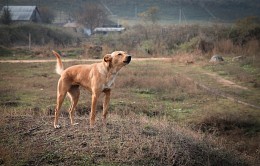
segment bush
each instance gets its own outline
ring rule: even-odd
[[[184,52],[191,52],[193,51],[197,48],[199,41],[200,43],[200,39],[197,37],[192,38],[190,41],[184,43],[179,46],[179,49]]]
[[[246,18],[239,20],[236,22],[235,27],[230,30],[229,38],[233,41],[234,44],[241,46],[245,45],[245,44],[251,40],[260,40],[260,29],[259,18],[257,17],[246,17]]]
[[[11,51],[8,49],[4,47],[0,46],[0,57],[7,55],[12,55],[12,51]]]
[[[72,44],[78,39],[72,35],[57,27],[51,27],[38,24],[19,24],[21,25],[1,26],[0,27],[0,37],[1,35],[0,41],[0,45],[8,46],[13,45],[27,45],[28,43],[28,39],[29,33],[31,34],[31,38],[32,44],[38,45],[42,45],[50,43],[55,43],[53,44],[65,46],[66,45]]]
[[[147,26],[139,24],[127,29],[124,33],[120,34],[110,34],[106,36],[101,36],[103,37],[97,36],[92,39],[93,43],[97,43],[101,45],[106,45],[114,50],[117,49],[129,51],[133,51],[141,56],[148,55],[155,56],[159,55],[161,56],[168,55],[172,53],[174,49],[178,49],[178,46],[186,42],[188,42],[193,38],[199,35],[199,26],[195,25],[183,27],[177,26],[161,27],[163,26],[155,25]]]
[[[120,34],[111,34],[104,36],[95,37],[93,42],[101,45],[105,45],[112,50],[124,50],[132,52],[139,56],[164,56],[171,55],[176,52],[191,52],[198,51],[202,54],[210,53],[213,51],[220,53],[244,53],[250,53],[249,50],[254,54],[259,51],[260,30],[260,26],[257,22],[255,17],[251,17],[240,20],[234,26],[230,26],[214,24],[210,26],[189,25],[183,26],[162,26],[153,24],[148,26],[144,24],[135,25],[129,28],[124,32]]]

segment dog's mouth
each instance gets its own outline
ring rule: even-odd
[[[125,61],[123,61],[124,63],[129,64],[131,60],[131,56],[127,56]]]

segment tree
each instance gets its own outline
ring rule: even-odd
[[[229,36],[235,44],[237,44],[241,46],[245,44],[249,41],[253,39],[259,40],[260,38],[260,26],[259,22],[260,18],[255,16],[249,16],[251,17],[246,17],[237,21],[235,24],[235,25],[231,30],[229,34]]]
[[[53,19],[54,21],[55,16],[54,12],[47,7],[41,7],[39,10],[41,17],[43,23],[47,23],[48,24],[52,23]]]
[[[107,14],[104,10],[102,6],[97,3],[93,3],[95,2],[91,3],[87,3],[78,11],[76,15],[77,17],[78,22],[82,24],[91,30],[92,33],[94,29],[95,28],[104,24],[107,19]]]
[[[8,7],[5,7],[3,10],[3,12],[0,18],[1,23],[3,24],[10,25],[12,21],[11,17],[11,13]]]
[[[149,8],[145,11],[139,14],[139,18],[140,16],[143,20],[147,21],[151,21],[154,25],[159,19],[158,12],[159,12],[159,8],[154,6],[155,7],[151,7]]]

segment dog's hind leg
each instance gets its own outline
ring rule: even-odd
[[[76,125],[79,123],[74,123],[75,108],[78,102],[80,94],[79,86],[78,85],[74,85],[73,87],[72,85],[68,92],[70,98],[71,104],[70,109],[69,107],[69,112],[71,123],[71,125]]]
[[[54,124],[54,128],[58,128],[62,127],[58,124],[58,119],[60,115],[60,110],[65,97],[69,88],[69,86],[65,86],[69,84],[64,84],[64,82],[60,79],[58,83],[57,101],[56,105],[55,114]]]
[[[58,125],[58,119],[60,115],[60,110],[62,105],[62,101],[63,102],[66,95],[66,93],[58,93],[57,98],[57,103],[55,111],[54,127],[55,128],[59,128],[62,126]]]

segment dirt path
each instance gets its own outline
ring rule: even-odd
[[[187,76],[182,77],[191,82],[200,88],[209,92],[215,95],[220,96],[234,102],[244,105],[248,106],[252,108],[260,109],[260,106],[245,102],[240,100],[235,97],[230,96],[230,95],[225,93],[218,89],[213,89],[208,86],[205,85],[199,82],[198,82],[191,78]],[[228,84],[232,81],[225,80],[225,84]],[[238,85],[236,85],[240,88],[244,88]]]
[[[213,94],[227,99],[236,103],[237,103],[248,106],[252,108],[255,108],[260,109],[260,105],[256,103],[252,104],[250,100],[246,100],[240,97],[233,94],[231,94],[226,90],[222,87],[227,87],[228,89],[232,89],[236,91],[244,91],[248,92],[251,90],[247,87],[239,85],[232,81],[226,79],[219,75],[215,73],[203,70],[197,70],[195,66],[195,68],[191,67],[192,68],[188,68],[185,72],[184,70],[178,72],[183,75],[183,79],[184,78],[196,85],[200,88],[209,92]],[[206,82],[201,81],[203,80],[198,79],[190,74],[191,73],[197,73],[194,75],[206,75],[208,76]],[[207,81],[211,80],[209,79],[213,79],[215,83],[216,84],[211,84],[209,85]]]
[[[210,76],[214,78],[214,80],[215,78],[217,82],[225,86],[232,87],[245,90],[248,90],[248,88],[243,86],[238,85],[235,83],[229,80],[225,79],[218,75],[214,73],[211,73],[205,72],[205,74]]]

